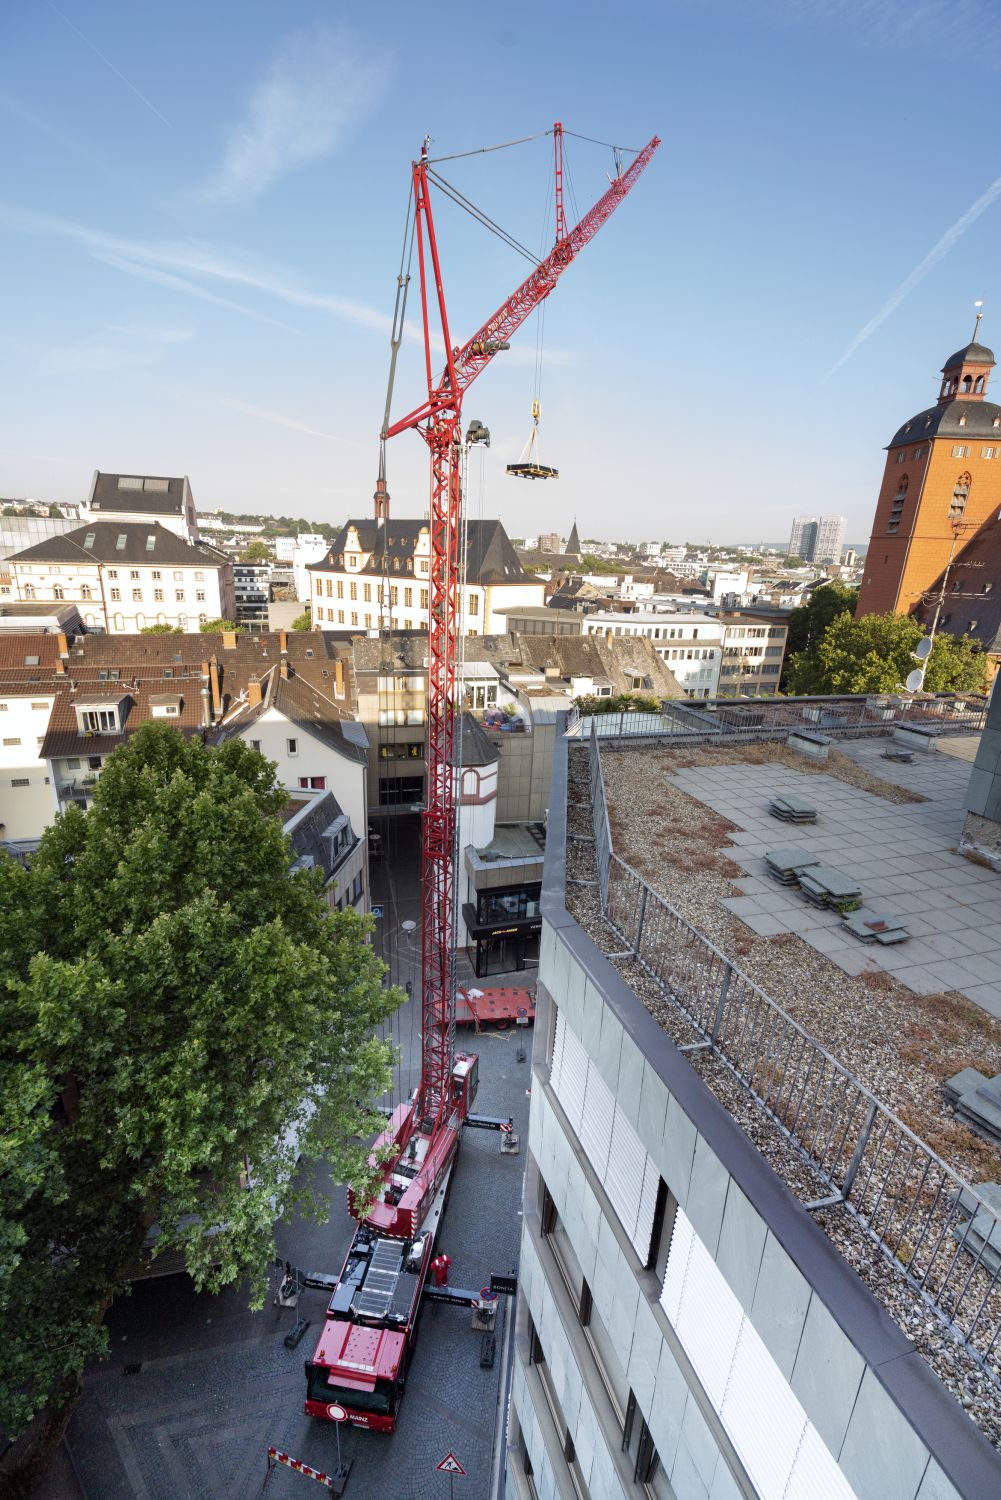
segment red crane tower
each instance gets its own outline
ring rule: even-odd
[[[376,1145],[385,1159],[385,1193],[366,1211],[344,1265],[313,1362],[307,1362],[307,1414],[391,1431],[416,1328],[416,1312],[429,1265],[462,1123],[468,1117],[477,1089],[477,1058],[454,1053],[454,952],[452,947],[456,828],[454,749],[457,717],[457,644],[460,630],[461,408],[466,390],[554,288],[560,276],[625,198],[661,143],[655,136],[622,172],[618,157],[609,188],[573,229],[567,229],[563,193],[563,125],[553,126],[556,239],[551,251],[487,321],[461,347],[452,344],[429,187],[434,176],[426,139],[412,169],[414,229],[418,258],[427,396],[414,410],[390,425],[387,412],[382,441],[414,428],[420,433],[430,453],[430,547],[425,810],[422,817],[421,1073],[415,1099],[400,1106]],[[388,525],[388,494],[381,471],[374,496],[377,523]],[[434,348],[439,329],[445,352],[445,369],[434,377]],[[399,303],[394,328],[394,364],[402,318]],[[351,1212],[359,1208],[349,1190]]]
[[[456,718],[456,642],[460,626],[458,561],[461,519],[459,448],[462,400],[467,389],[537,307],[552,292],[560,276],[611,215],[643,171],[660,143],[655,136],[574,228],[567,232],[563,203],[563,126],[553,126],[556,194],[556,241],[550,253],[463,346],[453,348],[430,198],[427,141],[413,167],[413,194],[420,282],[427,397],[417,408],[385,429],[386,439],[416,427],[430,451],[430,558],[426,766],[426,807],[422,823],[422,1066],[417,1113],[420,1120],[442,1123],[450,1108],[450,1080],[454,1036],[452,922],[455,809],[453,753]],[[432,371],[432,296],[446,353],[446,367],[435,381]]]

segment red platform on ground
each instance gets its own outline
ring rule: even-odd
[[[471,986],[467,990],[459,988],[456,993],[456,1025],[490,1025],[502,1027],[516,1025],[520,1015],[527,1019],[527,1025],[535,1022],[534,994],[525,988],[480,988]]]

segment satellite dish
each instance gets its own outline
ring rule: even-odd
[[[916,658],[923,661],[928,658],[933,648],[933,641],[931,637],[924,637],[918,643],[913,653]]]
[[[924,677],[924,672],[919,668],[914,670],[908,675],[905,685],[908,692],[917,692],[922,688]]]

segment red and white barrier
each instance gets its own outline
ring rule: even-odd
[[[269,1476],[275,1464],[286,1466],[295,1472],[312,1479],[324,1485],[328,1490],[333,1491],[335,1486],[334,1477],[317,1470],[300,1460],[292,1458],[289,1454],[271,1446],[268,1450],[268,1472]]]

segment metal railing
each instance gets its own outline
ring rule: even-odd
[[[737,739],[758,740],[781,739],[798,729],[822,733],[834,738],[890,735],[897,724],[924,727],[943,734],[979,733],[985,726],[988,700],[980,695],[943,695],[915,698],[893,695],[851,695],[750,699],[664,700],[658,713],[624,710],[606,714],[581,714],[575,706],[569,711],[567,737],[587,738],[593,732],[600,738],[629,739],[676,737],[691,745]]]
[[[1001,1216],[940,1157],[801,1026],[645,882],[613,849],[597,733],[590,733],[588,750],[597,874],[603,916],[640,965],[683,1012],[703,1040],[693,1047],[711,1049],[750,1091],[831,1192],[809,1208],[839,1207],[849,1212],[995,1382],[1001,1386]]]

